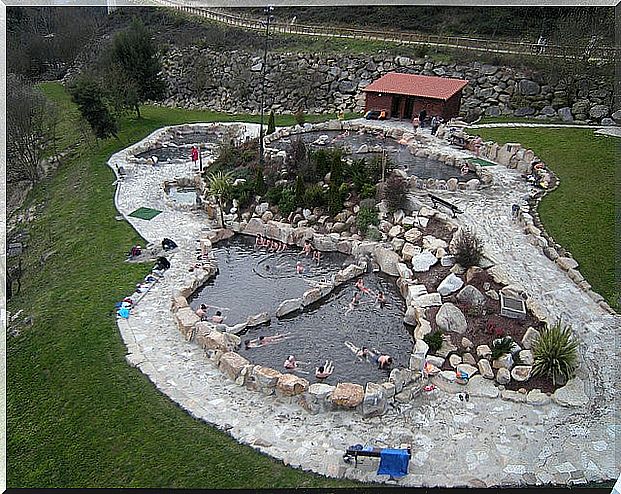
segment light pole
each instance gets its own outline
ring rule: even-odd
[[[269,30],[271,14],[274,9],[272,5],[265,7],[264,12],[266,15],[266,26],[265,37],[264,54],[262,70],[261,106],[260,117],[259,155],[259,164],[262,173],[264,162],[264,147],[263,142],[264,132],[263,128],[264,122],[265,90],[265,84],[267,64],[267,58],[269,34]]]

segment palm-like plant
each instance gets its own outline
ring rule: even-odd
[[[571,326],[563,326],[559,320],[554,325],[541,331],[540,336],[534,343],[532,351],[534,359],[533,372],[533,376],[542,375],[551,377],[554,385],[559,377],[568,380],[573,374],[578,365],[578,355],[577,350],[579,343],[572,336]]]
[[[207,180],[209,193],[216,198],[220,210],[221,224],[224,228],[223,205],[223,201],[226,201],[229,197],[232,191],[233,183],[233,175],[229,172],[218,171],[208,175]]]

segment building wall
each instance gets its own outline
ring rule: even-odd
[[[389,94],[382,94],[382,96],[379,96],[380,93],[366,92],[365,105],[365,112],[372,110],[376,110],[380,111],[384,108],[387,112],[387,117],[390,118],[391,117],[390,113],[392,102],[392,96]]]
[[[462,92],[460,91],[455,95],[445,102],[445,112],[443,116],[445,120],[459,116],[461,101]]]

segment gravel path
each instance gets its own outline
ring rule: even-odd
[[[172,210],[166,202],[160,184],[166,179],[192,175],[191,163],[136,166],[119,186],[116,199],[117,208],[148,241],[159,242],[165,235],[177,241],[180,248],[171,258],[172,266],[136,307],[128,320],[119,320],[119,329],[128,349],[128,361],[142,370],[162,392],[196,417],[227,431],[238,441],[250,445],[288,464],[326,475],[379,483],[387,480],[386,476],[376,476],[377,460],[368,458],[356,467],[342,462],[345,447],[357,443],[396,448],[405,443],[414,445],[409,474],[397,482],[404,486],[484,486],[582,483],[616,478],[620,472],[619,415],[619,338],[620,318],[606,313],[583,292],[558,267],[527,241],[519,226],[510,220],[510,205],[530,192],[514,171],[499,166],[486,168],[494,173],[495,185],[485,190],[454,193],[444,192],[440,194],[466,210],[459,220],[473,226],[484,239],[487,252],[532,297],[540,301],[550,321],[560,317],[581,336],[580,354],[583,360],[578,375],[585,384],[588,405],[571,409],[552,403],[542,406],[474,396],[467,404],[455,395],[436,390],[396,407],[382,417],[367,419],[346,411],[311,416],[290,399],[252,393],[226,379],[205,357],[196,344],[186,342],[177,330],[169,309],[173,288],[180,285],[194,259],[195,242],[201,230],[210,226],[202,213]],[[164,212],[149,222],[126,216],[139,206],[158,208]],[[128,149],[114,155],[109,163],[113,168],[126,162]],[[430,145],[464,155],[436,139]],[[256,135],[258,126],[245,125],[247,132]]]

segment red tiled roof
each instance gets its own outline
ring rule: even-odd
[[[462,89],[468,82],[467,80],[429,76],[415,75],[392,72],[385,75],[367,86],[363,91],[406,95],[423,97],[446,100]]]

